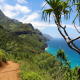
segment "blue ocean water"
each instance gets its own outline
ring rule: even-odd
[[[80,55],[75,51],[69,48],[67,44],[64,39],[60,38],[55,38],[49,41],[47,41],[48,47],[46,50],[48,52],[56,56],[56,52],[59,50],[60,46],[65,52],[68,57],[68,61],[70,61],[72,70],[76,65],[77,67],[77,64],[80,68]],[[80,47],[80,40],[76,40],[78,41],[74,41],[74,42],[78,47],[79,49]]]

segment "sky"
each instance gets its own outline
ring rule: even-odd
[[[54,19],[52,15],[51,14],[50,20],[51,18],[50,24],[49,21],[46,22],[41,19],[42,15],[42,11],[45,9],[47,9],[51,7],[48,5],[47,4],[43,10],[41,10],[44,4],[46,3],[45,0],[0,0],[0,8],[6,16],[10,17],[8,18],[16,19],[21,22],[26,23],[31,23],[36,30],[36,28],[38,29],[43,33],[44,33],[48,34],[54,38],[62,38],[62,37],[57,29],[57,27],[55,23],[54,24]],[[79,36],[79,35],[76,30],[72,24],[72,20],[73,20],[76,14],[75,11],[71,14],[71,15],[69,20],[65,21],[67,20],[64,20],[64,16],[62,16],[62,25],[65,26],[66,24],[67,28],[66,29],[71,38],[75,38],[75,37]],[[78,28],[79,29],[80,29],[78,21],[78,19],[76,19],[76,25]],[[75,7],[72,8],[75,9]]]

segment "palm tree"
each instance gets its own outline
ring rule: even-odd
[[[61,60],[66,61],[65,53],[63,49],[62,51],[61,47],[56,54],[56,57],[60,59],[60,61],[63,61]]]
[[[70,61],[66,61],[66,64],[70,70],[71,67],[70,64]]]
[[[66,64],[64,65],[68,66],[69,70],[71,68],[70,63],[70,61],[67,61],[68,56],[66,56],[64,50],[63,50],[60,48],[56,54],[56,57],[60,59],[60,61],[61,63],[63,59],[64,63],[62,64]]]
[[[67,20],[68,18],[68,13],[71,13],[65,8],[70,8],[70,6],[68,4],[69,0],[65,1],[61,0],[45,0],[47,3],[48,4],[50,5],[51,9],[49,9],[43,10],[42,17],[44,20],[47,20],[47,15],[49,15],[49,19],[52,12],[53,14],[53,16],[56,17],[58,23],[62,22],[61,21],[61,18],[62,12]],[[71,10],[70,9],[70,11],[71,11]]]
[[[80,49],[75,45],[73,41],[74,41],[80,38],[80,36],[77,37],[73,39],[71,39],[67,32],[65,28],[66,28],[66,26],[62,26],[61,23],[61,16],[64,15],[64,17],[66,20],[70,18],[70,13],[73,11],[71,7],[74,5],[78,6],[76,8],[76,10],[77,14],[73,21],[75,29],[76,29],[79,34],[80,34],[80,33],[76,26],[75,25],[75,21],[76,17],[79,17],[79,23],[80,21],[80,0],[72,0],[74,1],[70,0],[65,0],[67,1],[59,0],[45,0],[46,2],[46,3],[43,7],[42,10],[44,8],[46,4],[47,4],[52,8],[43,10],[42,15],[42,20],[43,18],[46,22],[47,20],[47,16],[49,16],[49,21],[50,23],[50,18],[51,14],[52,14],[54,18],[54,22],[56,23],[59,33],[60,33],[67,43],[68,46],[72,49],[76,51],[80,54]],[[64,33],[61,31],[61,27],[63,29]],[[72,2],[72,5],[70,5],[70,2]]]

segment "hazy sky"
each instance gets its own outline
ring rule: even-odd
[[[47,20],[46,24],[45,22],[41,20],[42,12],[41,10],[44,4],[45,4],[45,0],[0,0],[0,8],[7,17],[8,15],[8,17],[16,19],[20,21],[20,22],[27,23],[32,23],[33,26],[35,26],[33,27],[38,29],[43,33],[45,33],[50,35],[55,38],[62,38],[58,31],[55,22],[54,24],[54,19],[52,15],[51,16],[51,20],[50,24]],[[75,10],[71,15],[71,19],[66,21],[65,19],[64,21],[64,16],[62,16],[62,25],[67,26],[66,31],[67,29],[68,33],[70,36],[71,37],[73,38],[78,36],[79,35],[76,31],[73,25],[72,26],[72,21],[74,18],[76,14],[75,15]],[[78,20],[77,18],[76,23],[77,26],[80,30]],[[50,8],[49,5],[46,5],[45,8]],[[73,9],[75,9],[74,6]]]

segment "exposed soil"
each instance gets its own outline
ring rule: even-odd
[[[11,61],[7,61],[7,63],[2,63],[2,66],[0,68],[0,80],[20,80],[18,75],[19,71],[19,64]]]

